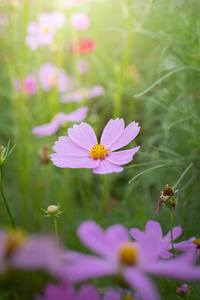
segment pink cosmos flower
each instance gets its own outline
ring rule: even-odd
[[[172,257],[174,255],[168,251],[172,249],[171,238],[171,231],[168,232],[166,236],[162,237],[162,229],[160,225],[157,221],[148,221],[146,225],[146,231],[142,233],[139,229],[135,228],[131,229],[130,233],[132,236],[136,241],[148,244],[151,239],[153,238],[158,240],[158,242],[161,241],[165,241],[168,245],[167,249],[162,252],[161,256],[163,259]],[[193,242],[189,240],[190,241],[185,241],[178,243],[173,243],[174,249],[179,251],[186,252],[194,252],[196,248],[194,243]],[[173,228],[173,240],[177,239],[181,234],[182,233],[182,229],[179,224],[179,226]]]
[[[68,114],[62,113],[58,113],[50,123],[45,124],[35,127],[32,129],[32,133],[36,135],[39,138],[52,135],[57,132],[61,125],[68,122],[78,123],[82,121],[86,118],[88,109],[89,108],[85,106],[78,109],[67,115]]]
[[[90,24],[90,21],[88,17],[85,13],[81,12],[77,12],[73,14],[71,18],[71,23],[73,28],[79,30],[84,30],[88,28]]]
[[[45,270],[50,272],[55,275],[58,271],[61,265],[60,253],[58,251],[56,241],[52,237],[38,235],[26,236],[23,232],[16,230],[8,232],[0,229],[0,238],[1,242],[0,251],[0,274],[8,270],[8,269],[31,270]]]
[[[76,289],[71,285],[66,285],[62,284],[58,286],[57,286],[53,284],[48,284],[45,288],[43,296],[39,296],[35,299],[38,300],[90,300],[88,299],[95,300],[100,300],[101,298],[100,293],[97,288],[96,288],[92,285],[85,285],[80,288],[78,292],[74,290]]]
[[[21,88],[21,80],[18,78],[13,78],[12,81],[12,85],[15,91],[19,92]]]
[[[31,75],[33,74],[28,74],[25,78],[23,82],[23,88],[26,94],[27,93],[28,95],[32,95],[36,93],[37,91],[37,81],[35,77],[36,76]]]
[[[65,23],[65,18],[63,14],[60,12],[56,11],[52,13],[44,13],[39,16],[39,18],[38,23],[34,22],[29,23],[26,30],[27,31],[27,35],[25,40],[26,44],[30,47],[31,50],[35,50],[44,45],[49,45],[53,42],[55,33],[57,29],[59,29],[63,27]]]
[[[60,102],[62,103],[73,102],[79,103],[85,100],[94,98],[102,95],[105,93],[105,89],[103,87],[99,85],[95,85],[92,89],[82,88],[70,94],[62,94],[60,98]]]
[[[112,226],[103,231],[100,226],[93,221],[87,221],[82,223],[78,229],[78,236],[86,247],[99,255],[99,257],[71,252],[66,253],[63,258],[65,258],[67,263],[60,272],[61,278],[77,282],[97,277],[116,275],[120,275],[137,294],[144,300],[158,300],[160,298],[152,280],[147,275],[152,274],[182,280],[196,281],[200,279],[200,267],[194,267],[192,264],[192,257],[191,252],[166,261],[159,260],[160,253],[166,248],[166,242],[161,243],[154,239],[151,240],[150,248],[145,245],[131,241],[128,232],[122,225],[118,224]]]
[[[54,64],[47,62],[42,65],[39,69],[39,79],[41,86],[44,91],[49,91],[54,88],[58,88],[59,92],[63,93],[71,90],[75,88],[75,82],[71,76],[67,75],[64,69],[58,69]]]
[[[77,65],[77,71],[82,74],[88,73],[89,69],[90,71],[90,66],[89,62],[83,59],[79,59],[81,60],[78,60]]]
[[[100,144],[98,144],[96,136],[92,127],[86,123],[83,122],[68,129],[68,137],[63,136],[58,139],[60,140],[54,143],[53,150],[57,153],[51,154],[51,159],[54,165],[63,168],[84,168],[93,169],[93,172],[97,174],[105,174],[115,172],[120,172],[124,169],[120,166],[129,163],[132,159],[134,154],[141,148],[138,146],[132,149],[114,152],[114,151],[127,145],[138,135],[140,128],[137,123],[133,122],[129,124],[125,129],[124,126],[124,120],[117,118],[108,122],[104,129],[100,140]]]
[[[86,38],[82,38],[77,41],[71,42],[69,44],[69,51],[71,54],[78,53],[83,55],[88,54],[93,52],[96,46],[96,44],[95,40]]]

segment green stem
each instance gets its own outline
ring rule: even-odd
[[[16,229],[16,227],[10,211],[9,206],[6,199],[5,195],[3,191],[2,182],[1,167],[0,168],[0,188],[1,192],[6,208],[11,222],[14,229]]]
[[[176,186],[180,183],[182,179],[191,167],[192,167],[193,163],[190,163],[190,164],[181,175],[176,183],[173,188],[174,190]]]
[[[98,215],[96,219],[96,223],[98,223],[99,219],[100,219],[103,208],[105,203],[106,195],[107,191],[106,178],[105,174],[103,174],[104,187],[104,191],[101,205]]]
[[[54,219],[55,230],[57,245],[58,249],[59,249],[59,245],[58,232],[57,224],[56,217],[54,217]]]
[[[171,230],[171,240],[172,248],[172,252],[174,255],[174,251],[173,238],[173,214],[172,207],[170,207],[170,219],[171,227],[170,232]]]

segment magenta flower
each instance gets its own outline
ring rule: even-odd
[[[38,300],[90,300],[88,299],[95,300],[101,300],[100,293],[97,288],[96,288],[92,285],[85,285],[80,288],[78,292],[76,292],[74,287],[71,285],[66,285],[62,284],[58,286],[57,286],[53,284],[48,284],[45,288],[43,296],[39,296],[35,299]]]
[[[189,288],[188,284],[184,284],[178,288],[177,289],[177,293],[179,296],[183,296],[187,294],[188,293],[190,288]]]
[[[82,121],[86,118],[88,109],[89,108],[85,106],[78,109],[67,115],[68,114],[62,113],[58,113],[50,123],[45,124],[35,127],[32,129],[32,133],[36,135],[36,136],[40,138],[45,136],[49,136],[52,135],[57,132],[61,125],[68,122],[77,123],[81,122]]]
[[[28,74],[24,79],[23,84],[23,88],[26,94],[27,93],[28,95],[32,95],[36,93],[37,91],[37,81],[35,77],[36,76],[31,75],[33,74]]]
[[[130,233],[135,240],[141,243],[145,243],[148,244],[150,240],[155,239],[156,239],[161,242],[161,241],[165,241],[168,245],[167,249],[162,252],[161,256],[163,259],[172,257],[174,255],[167,250],[172,250],[171,237],[171,231],[169,231],[163,238],[162,233],[162,229],[160,225],[157,221],[148,221],[146,225],[146,229],[145,232],[141,232],[139,229],[135,228],[131,229]],[[178,243],[173,243],[174,249],[179,251],[186,252],[192,252],[194,253],[196,247],[195,246],[193,242],[189,240],[190,241],[185,241]],[[179,226],[173,228],[173,240],[177,239],[181,234],[182,233],[182,229],[179,224]]]
[[[60,140],[54,143],[53,150],[57,153],[51,154],[51,159],[54,165],[63,168],[84,168],[93,169],[93,172],[97,174],[105,174],[115,172],[120,172],[124,169],[120,166],[129,163],[132,159],[134,154],[141,148],[138,146],[132,149],[114,152],[114,151],[127,145],[138,135],[140,128],[137,123],[133,122],[129,124],[125,129],[124,126],[124,120],[117,118],[108,122],[104,129],[100,140],[100,144],[98,144],[96,136],[91,126],[83,122],[68,129],[68,137],[63,136],[58,139]]]
[[[70,94],[66,94],[61,95],[60,100],[61,104],[62,103],[74,102],[79,103],[85,100],[94,98],[102,95],[105,93],[105,89],[101,86],[99,85],[95,85],[92,89],[82,88]]]
[[[160,253],[166,248],[166,243],[157,240],[153,238],[148,248],[147,244],[132,242],[127,230],[121,225],[117,224],[108,228],[104,231],[93,221],[86,221],[81,224],[78,230],[78,236],[86,247],[99,255],[99,257],[90,255],[85,255],[72,252],[68,252],[63,256],[66,260],[66,264],[60,272],[61,278],[77,282],[103,276],[120,275],[137,294],[144,300],[156,300],[160,299],[156,288],[147,274],[152,274],[170,278],[183,280],[196,281],[200,279],[200,267],[193,266],[192,261],[193,254],[190,253],[184,254],[170,260],[159,260]]]
[[[85,13],[81,12],[77,12],[73,14],[71,18],[71,23],[73,28],[79,30],[84,30],[88,28],[90,24],[90,21],[88,17]]]
[[[0,251],[0,273],[7,271],[8,269],[29,270],[45,270],[50,272],[55,275],[56,275],[61,266],[61,261],[60,254],[58,251],[55,239],[51,238],[52,237],[38,235],[26,236],[23,232],[16,230],[8,232],[0,230],[0,238],[1,242]]]

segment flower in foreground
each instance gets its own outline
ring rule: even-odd
[[[45,287],[44,291],[44,295],[43,296],[39,296],[35,299],[38,300],[90,300],[88,299],[95,300],[101,300],[100,293],[97,288],[96,288],[92,285],[85,285],[80,288],[78,292],[75,289],[72,285],[61,284],[59,285],[49,284]]]
[[[160,225],[157,221],[148,221],[146,225],[145,232],[140,231],[138,228],[131,228],[130,233],[135,240],[139,242],[142,242],[148,244],[151,239],[153,238],[158,240],[158,242],[165,241],[168,245],[167,249],[162,252],[161,256],[163,259],[172,257],[174,255],[168,251],[172,249],[171,236],[171,231],[170,231],[163,237],[162,233],[162,229]],[[194,253],[196,248],[194,243],[192,243],[194,242],[189,240],[187,241],[183,241],[179,243],[173,243],[173,245],[174,249],[179,251],[186,252],[192,252]],[[180,225],[178,226],[173,228],[172,233],[173,231],[173,241],[178,238],[181,234],[182,233],[182,229]]]
[[[129,163],[132,159],[134,154],[139,150],[140,146],[138,146],[132,149],[114,152],[114,151],[127,145],[138,135],[140,128],[137,123],[133,122],[129,124],[125,129],[124,126],[124,120],[118,118],[114,120],[112,118],[105,127],[101,136],[100,143],[98,144],[97,138],[92,127],[88,124],[83,122],[68,129],[68,137],[64,136],[60,137],[53,147],[53,151],[57,152],[51,155],[51,159],[54,165],[63,168],[84,168],[93,169],[93,172],[97,174],[104,174],[123,171],[122,165]]]
[[[78,123],[82,121],[86,118],[88,109],[89,108],[85,106],[78,109],[67,115],[68,114],[62,113],[58,113],[50,123],[48,123],[35,127],[32,129],[32,133],[36,135],[36,136],[40,138],[44,136],[48,136],[52,135],[57,132],[61,125],[68,122]]]
[[[78,236],[86,247],[99,255],[99,257],[90,255],[85,255],[74,252],[65,252],[63,259],[66,259],[66,264],[60,272],[61,278],[73,281],[78,282],[98,277],[116,275],[120,276],[143,300],[156,300],[160,298],[152,280],[149,278],[148,274],[152,274],[170,278],[183,280],[196,281],[200,279],[200,267],[193,266],[192,261],[193,254],[190,253],[184,254],[170,260],[164,261],[159,259],[161,253],[166,247],[166,242],[161,243],[157,240],[153,238],[149,249],[146,244],[133,242],[131,240],[127,230],[122,225],[118,224],[112,226],[103,231],[100,226],[93,221],[86,221],[81,224],[78,230]]]

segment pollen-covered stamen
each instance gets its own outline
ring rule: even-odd
[[[89,153],[89,156],[94,159],[103,159],[109,151],[109,150],[106,149],[105,146],[100,143],[100,144],[93,145]]]
[[[129,243],[127,243],[120,248],[119,253],[119,257],[122,264],[129,265],[133,265],[137,264],[138,258],[138,248],[133,245]]]
[[[200,249],[200,238],[193,240],[193,243],[198,247],[196,248]]]

